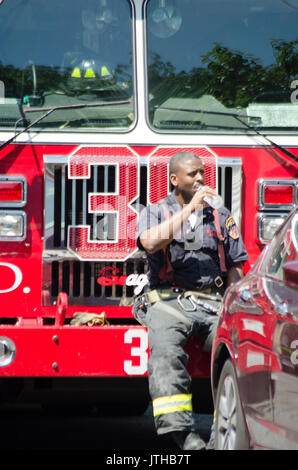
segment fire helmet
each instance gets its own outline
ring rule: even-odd
[[[70,74],[68,72],[67,87],[73,92],[100,92],[109,90],[115,87],[116,81],[114,77],[110,66],[95,58],[84,58],[80,57],[71,61],[71,65],[68,69]]]

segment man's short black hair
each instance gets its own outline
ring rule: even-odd
[[[188,151],[180,151],[173,155],[170,160],[169,171],[170,175],[174,173],[175,174],[179,166],[181,166],[183,162],[185,162],[193,159],[197,159],[201,161],[200,157],[192,152]]]

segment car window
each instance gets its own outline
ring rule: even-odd
[[[267,269],[267,273],[272,276],[279,279],[283,280],[283,266],[286,262],[298,259],[298,213],[296,213],[289,223],[285,225],[277,237],[273,244],[272,250],[268,250],[267,261],[268,259]]]

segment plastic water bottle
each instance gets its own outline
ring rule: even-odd
[[[217,209],[218,209],[223,206],[223,201],[220,195],[216,195],[212,197],[205,196],[204,199],[204,201],[209,204],[212,208]],[[201,186],[197,189],[199,190],[204,188],[206,186]]]

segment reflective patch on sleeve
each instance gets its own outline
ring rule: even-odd
[[[225,223],[227,230],[229,236],[234,239],[238,239],[240,235],[239,232],[237,225],[232,216],[230,216],[226,221]]]

